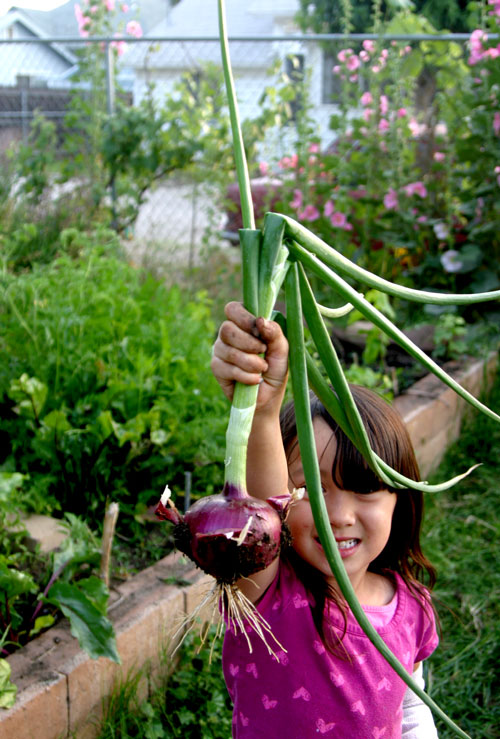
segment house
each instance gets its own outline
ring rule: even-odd
[[[255,118],[259,111],[259,101],[266,87],[275,83],[276,75],[270,74],[271,66],[277,62],[289,72],[294,68],[310,71],[310,101],[314,109],[314,116],[321,132],[326,135],[333,106],[325,101],[323,77],[331,68],[325,71],[323,50],[316,42],[304,42],[294,18],[299,8],[298,0],[225,0],[228,36],[238,40],[230,41],[230,55],[241,118]],[[207,40],[219,35],[216,3],[205,0],[180,0],[160,23],[150,29],[146,36],[167,41],[149,45],[142,43],[131,48],[127,55],[127,64],[134,69],[133,101],[138,104],[146,95],[149,85],[154,82],[153,95],[160,100],[173,93],[175,85],[189,70],[196,76],[208,62],[221,64],[219,42]]]
[[[26,10],[13,7],[4,16],[0,17],[0,86],[14,86],[18,84],[19,78],[30,78],[36,84],[60,86],[76,68],[77,59],[74,53],[65,45],[57,42],[47,43],[22,43],[22,39],[47,39],[53,37],[42,20],[47,13]],[[10,43],[17,40],[20,43]]]

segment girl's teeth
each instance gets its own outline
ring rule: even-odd
[[[351,539],[349,540],[337,542],[338,544],[339,549],[346,549],[352,547],[357,544],[357,539]]]

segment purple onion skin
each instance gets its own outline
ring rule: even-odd
[[[160,503],[155,512],[158,517],[174,523],[174,538],[177,548],[188,556],[204,571],[222,582],[233,583],[241,577],[246,577],[269,566],[280,553],[283,521],[291,498],[287,495],[265,501],[250,497],[246,492],[227,484],[222,494],[208,496],[195,502],[183,517],[169,500],[169,508]],[[241,543],[237,540],[251,517],[251,523]]]

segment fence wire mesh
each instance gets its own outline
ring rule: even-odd
[[[139,105],[151,93],[158,106],[176,95],[176,86],[181,79],[190,79],[195,87],[208,64],[221,65],[218,39],[127,39],[126,51],[116,60],[115,75],[109,71],[110,48],[118,43],[114,38],[95,39],[60,39],[0,40],[0,152],[17,143],[28,140],[31,125],[37,113],[55,122],[60,138],[68,134],[67,114],[75,90],[89,90],[89,81],[77,83],[78,59],[82,44],[100,49],[107,111],[114,111],[117,84],[128,104]],[[279,74],[285,74],[292,83],[296,74],[306,79],[311,116],[325,147],[331,144],[333,135],[329,127],[330,117],[338,111],[337,101],[342,92],[342,80],[332,72],[339,51],[348,45],[357,50],[361,49],[363,40],[374,39],[371,35],[358,35],[347,40],[339,36],[292,36],[230,40],[230,52],[242,120],[255,120],[262,109],[262,97],[266,88],[275,85]],[[157,182],[146,194],[133,228],[134,248],[143,248],[145,244],[168,245],[193,259],[210,224],[223,232],[227,218],[224,209],[219,210],[212,193],[196,180],[174,172]],[[451,59],[457,64],[466,58],[468,37],[464,33],[444,36],[384,37],[384,44],[415,46],[422,42],[432,47],[436,65]],[[277,127],[274,136],[268,133],[260,148],[261,158],[276,159],[290,153],[294,132],[292,124],[285,129]],[[425,112],[438,91],[435,75],[422,73],[413,81],[415,89],[414,107]],[[370,90],[368,82],[359,74],[359,93]]]

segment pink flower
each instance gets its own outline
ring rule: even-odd
[[[364,40],[362,44],[363,48],[368,52],[373,53],[375,49],[375,45],[374,41],[370,40]]]
[[[494,113],[493,124],[493,129],[496,136],[500,136],[500,111],[499,113],[498,111]]]
[[[445,159],[445,155],[443,152],[435,151],[433,155],[433,159],[437,162],[443,162]]]
[[[310,144],[308,148],[308,152],[314,154],[314,153],[318,153],[320,148],[318,143],[314,143],[314,142]]]
[[[79,33],[81,37],[89,37],[89,32],[87,28],[86,28],[89,23],[90,19],[85,16],[79,4],[75,4],[74,8],[75,16],[77,21]]]
[[[360,99],[360,101],[363,106],[367,106],[371,104],[373,102],[373,98],[372,94],[368,91],[364,93],[363,93]]]
[[[383,201],[384,205],[387,210],[394,210],[398,209],[399,205],[398,201],[397,192],[391,187],[384,197]]]
[[[330,218],[335,212],[335,206],[333,201],[332,200],[328,200],[325,204],[324,209],[324,213],[325,217]]]
[[[268,174],[269,170],[269,165],[267,162],[263,161],[259,163],[259,168],[260,174],[264,176]]]
[[[105,0],[105,6],[107,11],[110,12],[114,11],[115,7],[115,0]]]
[[[427,191],[425,185],[420,181],[416,181],[418,182],[410,183],[403,188],[407,196],[410,197],[414,195],[419,195],[419,197],[424,198],[427,196]]]
[[[363,112],[363,117],[366,122],[369,122],[371,117],[373,114],[373,109],[369,108],[365,108]]]
[[[380,98],[380,102],[379,106],[381,115],[384,116],[387,114],[389,107],[388,103],[388,99],[386,95],[381,95]]]
[[[445,123],[439,123],[435,125],[434,131],[435,135],[439,137],[445,137],[448,131],[447,127]]]
[[[389,131],[390,126],[389,122],[384,118],[381,118],[378,125],[378,129],[380,133],[385,133],[388,129]]]
[[[353,50],[349,48],[350,49],[345,49],[340,51],[337,55],[337,59],[342,63],[345,63],[347,59],[353,52]]]
[[[299,189],[295,189],[294,192],[294,196],[293,200],[289,203],[290,207],[296,210],[302,208],[303,202],[303,197],[302,193]]]
[[[397,114],[396,114],[398,118],[403,118],[407,116],[407,110],[404,108],[400,108],[397,110]]]
[[[414,137],[418,137],[425,133],[426,129],[426,125],[418,123],[418,122],[415,118],[411,118],[408,124],[409,129]]]
[[[124,2],[121,6],[121,11],[124,13],[128,13],[129,11],[129,5],[125,3]]]
[[[339,65],[335,65],[332,69],[333,74],[339,74],[341,70],[341,67]]]
[[[500,166],[496,166],[494,169],[494,171],[497,176],[496,178],[497,180],[498,185],[500,186]]]
[[[337,227],[348,231],[352,230],[352,225],[348,223],[346,215],[338,211],[334,211],[330,217],[330,221],[334,227]]]
[[[366,50],[362,49],[359,54],[360,59],[364,62],[368,62],[370,58],[370,56]]]
[[[371,71],[375,74],[377,74],[380,70],[380,66],[375,65],[371,67]]]
[[[111,42],[111,47],[116,48],[117,53],[118,57],[122,56],[124,52],[125,52],[127,47],[127,43],[125,41],[121,40],[119,41],[115,41]]]
[[[359,68],[360,66],[360,61],[357,55],[351,55],[347,60],[346,65],[348,70],[352,72]]]
[[[141,38],[143,36],[143,32],[139,22],[135,20],[130,20],[126,25],[126,31],[128,34],[137,38]]]
[[[311,222],[316,220],[321,216],[318,210],[315,206],[308,204],[302,212],[298,214],[299,218]]]

